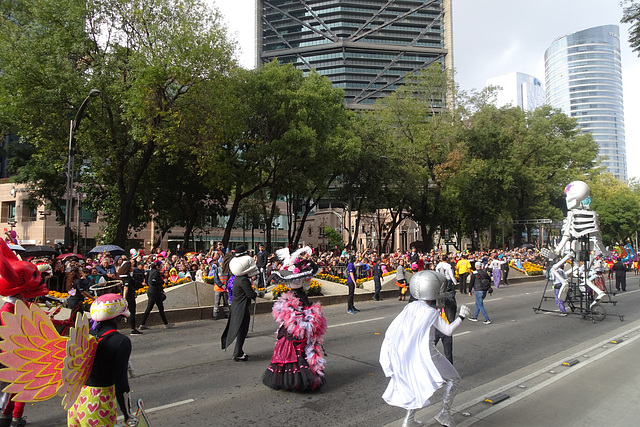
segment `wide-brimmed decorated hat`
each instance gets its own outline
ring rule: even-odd
[[[128,305],[126,301],[121,295],[111,293],[99,296],[92,304],[90,310],[91,318],[95,321],[99,322],[115,318],[120,315],[127,317],[129,317],[130,313],[128,309]]]
[[[312,250],[308,247],[304,247],[290,254],[288,248],[283,249],[276,251],[276,255],[283,261],[283,268],[272,273],[269,280],[278,283],[284,284],[292,289],[301,288],[308,284],[310,279],[318,273],[319,269],[316,263],[309,259],[300,258],[304,254],[311,254]]]

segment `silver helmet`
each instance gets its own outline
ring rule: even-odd
[[[425,270],[415,273],[411,278],[409,286],[411,295],[416,299],[429,301],[434,300],[442,300],[448,296],[446,292],[447,288],[447,280],[444,275],[432,270]]]

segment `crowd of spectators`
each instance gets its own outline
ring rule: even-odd
[[[134,267],[134,276],[143,284],[152,263],[157,263],[157,267],[166,283],[184,278],[201,282],[205,276],[213,276],[213,272],[221,263],[224,255],[227,251],[221,243],[217,243],[208,252],[174,253],[168,250],[158,249],[151,254],[146,254],[141,250],[131,250],[129,254],[113,255],[107,252],[83,259],[75,257],[51,260],[51,275],[49,279],[49,289],[60,292],[68,292],[68,282],[66,276],[72,273],[81,275],[89,287],[99,282],[116,280],[119,267],[126,261],[130,261]],[[357,251],[315,251],[312,256],[320,268],[320,273],[344,278],[350,255],[355,257],[355,274],[357,279],[372,278],[375,264],[380,264],[384,273],[395,271],[399,262],[402,258],[408,268],[415,264],[418,270],[427,269],[434,269],[442,253],[434,250],[422,253],[413,247],[410,252],[403,252],[399,249],[390,253],[379,253],[375,250]],[[543,265],[545,259],[536,249],[515,249],[511,250],[494,250],[473,252],[463,251],[449,253],[449,262],[454,266],[464,255],[473,265],[477,261],[482,262],[485,267],[496,257],[508,261],[515,260]],[[271,253],[266,264],[265,273],[269,277],[269,272],[281,267],[279,260]],[[250,251],[253,256],[258,256]]]

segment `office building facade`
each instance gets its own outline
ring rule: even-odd
[[[292,63],[297,68],[307,71],[314,69],[319,73],[328,77],[335,86],[343,88],[345,92],[345,103],[350,108],[370,108],[376,100],[390,93],[402,83],[405,76],[428,67],[435,62],[440,62],[452,70],[451,0],[414,1],[410,0],[399,0],[391,2],[386,0],[257,0],[256,61],[257,66],[276,59],[281,63]]]
[[[486,80],[487,86],[499,86],[500,88],[497,93],[496,103],[498,107],[509,105],[519,107],[526,111],[532,111],[545,104],[545,93],[541,81],[535,77],[521,72],[513,72]]]
[[[562,109],[566,114],[576,118],[582,131],[591,133],[594,139],[598,143],[603,164],[612,175],[625,182],[627,178],[626,150],[624,121],[622,74],[619,29],[617,25],[605,25],[584,30],[556,39],[545,53],[545,71],[547,102],[551,105]]]

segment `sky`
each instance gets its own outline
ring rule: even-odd
[[[544,52],[556,38],[592,27],[612,24],[619,25],[621,46],[625,117],[625,133],[627,153],[628,177],[640,179],[640,96],[640,56],[629,48],[628,37],[629,26],[621,24],[622,10],[619,0],[453,0],[453,40],[455,79],[462,90],[482,89],[489,78],[516,71],[532,75],[544,82]],[[238,59],[245,68],[255,68],[255,0],[204,0],[219,9],[223,16],[231,37],[238,43]]]

